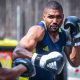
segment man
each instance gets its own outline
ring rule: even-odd
[[[48,3],[45,7],[43,13],[43,21],[39,22],[38,25],[35,25],[31,27],[26,35],[20,40],[19,44],[14,51],[13,56],[14,59],[21,57],[22,58],[28,58],[32,60],[32,62],[36,67],[36,76],[35,76],[29,79],[32,80],[53,80],[57,72],[58,66],[57,68],[56,63],[59,67],[60,66],[59,68],[61,69],[60,67],[64,67],[62,66],[64,62],[63,62],[62,58],[65,57],[63,51],[64,46],[70,41],[67,42],[67,36],[64,30],[61,29],[61,27],[64,17],[62,6],[57,2],[56,1],[52,1]],[[67,46],[69,47],[65,47],[65,49],[64,49],[69,60],[72,66],[77,66],[79,65],[78,61],[79,62],[77,57],[79,57],[76,55],[80,53],[76,52],[79,50],[79,47],[74,45],[72,46],[71,47],[71,43]],[[32,52],[35,48],[36,49],[36,53],[32,54]],[[51,61],[52,63],[53,61],[52,66],[53,64],[52,68],[48,65],[51,65]],[[59,61],[56,60],[58,60],[57,58],[59,57]],[[61,62],[58,62],[60,61],[61,59]],[[58,52],[53,52],[56,51]],[[47,55],[46,57],[44,56]],[[76,64],[75,62],[76,60]],[[56,55],[58,56],[55,56]],[[58,64],[59,63],[61,64]]]
[[[72,66],[76,66],[80,65],[77,63],[73,63],[76,61],[77,54],[80,54],[75,50],[79,50],[79,47],[76,46],[71,44],[71,42],[68,46],[68,47],[65,47],[66,46],[66,43],[69,43],[68,38],[69,40],[68,36],[67,36],[65,31],[61,29],[61,26],[63,22],[64,16],[62,7],[58,2],[54,1],[50,1],[45,7],[43,11],[43,21],[39,22],[38,24],[31,27],[30,28],[26,35],[21,39],[18,45],[15,49],[13,53],[13,59],[19,58],[30,59],[32,63],[36,68],[36,75],[34,77],[30,77],[30,79],[28,80],[55,80],[56,75],[60,74],[60,73],[62,70],[64,66],[65,62],[65,56],[63,51],[65,50],[66,54],[69,60],[72,65]],[[36,52],[36,53],[33,54],[32,52],[35,48]],[[76,42],[75,40],[75,42],[74,45]],[[73,38],[72,36],[71,38]],[[64,50],[64,46],[65,48]],[[77,59],[78,60],[80,58]]]
[[[42,21],[36,25],[31,27],[28,32],[21,40],[19,43],[19,44],[16,48],[13,53],[13,59],[20,58],[18,57],[31,59],[33,64],[35,65],[36,69],[36,76],[32,77],[30,77],[30,80],[53,80],[57,74],[61,72],[62,68],[64,64],[64,58],[63,60],[64,53],[62,53],[62,48],[66,42],[64,37],[64,39],[59,38],[59,35],[60,37],[63,32],[64,35],[62,36],[65,36],[65,34],[63,30],[61,34],[59,34],[59,28],[60,28],[63,21],[64,16],[63,12],[62,7],[59,3],[55,1],[52,1],[48,3],[44,9],[43,14],[43,21]],[[32,54],[32,52],[36,47],[36,53],[34,54]],[[60,39],[63,43],[61,44]],[[60,66],[61,70],[58,67]],[[58,52],[55,52],[56,50]],[[60,41],[60,44],[57,43],[59,43]],[[52,52],[53,50],[54,52]],[[57,64],[58,64],[59,64],[58,66]],[[56,64],[57,66],[56,68]],[[59,71],[57,70],[59,69]]]

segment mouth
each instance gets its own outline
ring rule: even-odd
[[[59,28],[58,27],[57,25],[54,25],[50,26],[50,28],[51,31],[55,31]]]

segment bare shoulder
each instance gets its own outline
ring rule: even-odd
[[[40,27],[42,26],[35,25],[31,27],[30,27],[29,31],[40,32],[40,33],[44,32],[44,28]]]
[[[36,46],[37,42],[41,41],[43,39],[45,32],[44,28],[40,27],[42,26],[35,25],[35,26],[30,27],[28,31],[25,36],[21,39],[19,43],[21,44],[19,45],[25,46],[27,48],[32,48]]]
[[[43,36],[45,32],[44,28],[43,28],[40,26],[36,25],[31,27],[30,28],[27,33],[27,36],[32,35],[33,35],[34,38],[38,38],[38,39],[42,37]]]

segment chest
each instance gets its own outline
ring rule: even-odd
[[[49,35],[53,43],[55,43],[59,41],[59,34],[54,35],[50,35],[49,33]]]
[[[53,51],[57,51],[62,52],[64,46],[66,41],[65,37],[66,36],[61,33],[59,33],[59,35],[55,38],[54,38],[51,36],[46,32],[42,41],[38,43],[36,47],[36,51],[41,54],[42,53],[46,54]]]

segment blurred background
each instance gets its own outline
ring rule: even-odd
[[[30,26],[31,26],[35,24],[42,19],[41,14],[42,16],[42,10],[47,1],[51,1],[49,0],[0,0],[0,40],[2,40],[6,39],[7,45],[11,46],[16,46],[17,42],[15,42],[18,41],[26,34],[26,33]],[[70,15],[72,15],[80,17],[80,0],[56,0],[56,1],[60,2],[63,7],[64,11],[64,17],[66,17]],[[71,67],[68,63],[67,65],[67,75],[64,76],[64,77],[68,76],[67,79],[70,80],[80,80],[80,68],[78,67],[79,68],[75,68]],[[0,49],[1,47],[3,50],[4,51],[5,51],[5,48],[4,48],[5,44],[4,45],[4,46],[2,45],[0,45]],[[14,43],[9,45],[10,41],[12,41],[11,43]],[[4,53],[4,52],[0,52],[0,53]],[[15,41],[13,41],[13,40],[17,40]],[[11,39],[11,40],[7,40],[10,39]],[[2,42],[0,43],[1,44],[2,44]],[[65,78],[63,79],[66,80]]]
[[[28,28],[32,25],[37,24],[37,22],[41,20],[41,14],[42,16],[41,12],[42,14],[42,9],[48,0],[0,0],[0,39],[2,39],[6,37],[8,38],[15,39],[19,39],[27,32]],[[80,17],[80,1],[78,0],[55,0],[61,3],[63,7],[64,11],[65,17],[71,15],[75,15],[79,17]]]

